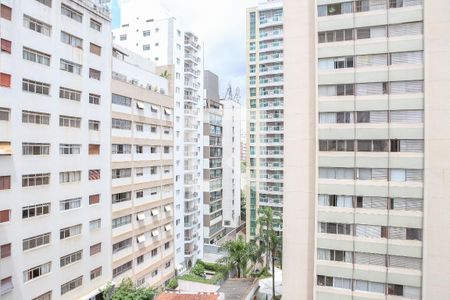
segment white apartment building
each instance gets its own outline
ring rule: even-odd
[[[150,286],[154,288],[162,286],[175,275],[173,231],[173,176],[173,96],[169,95],[172,82],[160,76],[163,68],[157,68],[154,63],[116,45],[113,49],[112,76],[112,129],[111,133],[112,169],[112,280],[118,284],[124,278],[130,278],[139,286]],[[169,66],[167,70],[172,73],[173,66]]]
[[[203,137],[204,157],[203,166],[204,170],[203,185],[203,208],[204,244],[214,244],[225,235],[225,229],[223,225],[223,165],[223,145],[222,141],[223,137],[223,107],[219,100],[219,80],[218,76],[209,70],[205,70],[204,75],[204,98]]]
[[[447,177],[450,167],[449,113],[450,75],[446,66],[450,65],[450,41],[441,36],[450,26],[450,2],[424,0],[306,1],[286,0],[285,5],[285,164],[283,299],[449,299],[450,257],[448,250],[450,239],[446,231],[450,226],[448,194],[450,190]]]
[[[241,139],[241,107],[240,103],[229,99],[225,99],[220,101],[223,106],[223,113],[222,122],[223,132],[222,141],[223,155],[222,159],[223,171],[223,213],[224,227],[229,228],[235,228],[240,225],[241,207],[241,165],[240,161]]]
[[[194,180],[203,178],[202,115],[203,67],[203,51],[201,43],[193,33],[185,32],[176,19],[167,12],[158,0],[122,0],[121,5],[121,27],[113,31],[114,40],[118,44],[148,59],[155,61],[157,65],[174,65],[174,70],[169,76],[173,79],[174,101],[174,171],[175,207],[174,211],[175,257],[177,267],[180,271],[194,264],[197,258],[203,257],[203,233],[202,180]],[[194,206],[199,209],[193,213],[184,211],[186,206]],[[197,232],[197,237],[193,239],[187,238],[193,235]]]
[[[253,239],[257,233],[257,227],[258,209],[263,206],[272,208],[275,214],[281,216],[283,209],[283,131],[283,22],[282,18],[283,12],[283,4],[281,0],[270,0],[247,10],[247,134],[247,142],[246,161],[248,184],[246,188],[247,210],[246,214],[247,232],[247,239]],[[281,234],[282,228],[282,220],[279,216],[274,223],[274,229]]]
[[[5,300],[14,299],[94,299],[100,289],[111,279],[111,215],[110,192],[111,178],[110,163],[111,143],[110,136],[111,118],[110,114],[111,76],[111,29],[109,12],[91,1],[63,0],[42,0],[22,1],[2,0],[0,18],[1,38],[0,69],[0,298]]]

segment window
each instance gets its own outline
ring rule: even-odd
[[[0,259],[2,259],[11,256],[11,245],[9,242],[8,244],[4,244],[0,246]]]
[[[112,222],[112,228],[114,229],[131,223],[132,217],[131,213],[130,215],[128,215],[113,219]]]
[[[90,52],[99,56],[101,55],[101,47],[95,44],[91,43],[90,44]]]
[[[102,274],[102,267],[99,267],[90,271],[90,279],[92,280],[96,278],[101,276]]]
[[[131,98],[129,97],[124,96],[115,94],[112,94],[112,103],[115,104],[126,106],[131,106]]]
[[[143,132],[144,126],[142,123],[137,123],[136,126],[136,131],[141,132]]]
[[[113,254],[114,254],[120,251],[129,247],[131,247],[132,243],[132,238],[127,238],[129,239],[126,239],[117,243],[113,244]]]
[[[51,300],[52,298],[52,291],[49,291],[39,296],[32,299],[33,300]],[[43,0],[38,0],[39,2]],[[48,1],[50,0],[46,0]]]
[[[11,176],[0,176],[0,191],[3,190],[9,190],[11,187]]]
[[[11,76],[10,74],[2,73],[0,71],[0,86],[5,87],[11,87]]]
[[[0,210],[0,223],[5,223],[10,221],[10,217],[11,211],[9,210]]]
[[[80,101],[81,99],[81,91],[74,90],[62,87],[60,87],[59,93],[59,97],[62,99],[67,99],[75,101]]]
[[[49,153],[50,148],[50,144],[32,143],[22,143],[22,151],[23,155],[48,155]]]
[[[90,104],[94,104],[99,105],[100,103],[100,97],[102,96],[90,93],[89,96],[89,102]]]
[[[65,155],[80,154],[81,152],[81,144],[59,144],[60,154]]]
[[[112,154],[130,154],[131,152],[131,145],[129,144],[112,144]]]
[[[10,110],[11,109],[7,108],[0,107],[0,121],[9,121],[10,119]]]
[[[50,203],[46,203],[42,204],[33,205],[22,207],[22,219],[24,219],[36,217],[49,214],[50,212]]]
[[[52,0],[35,0],[42,4],[47,6],[50,7],[52,6]],[[44,300],[42,299],[32,299],[35,300]]]
[[[123,41],[127,39],[127,35],[125,34],[121,34],[123,35],[120,35],[119,39],[120,37],[120,41]]]
[[[100,121],[93,120],[89,120],[88,126],[89,130],[98,131],[100,130]]]
[[[11,41],[4,39],[0,39],[1,51],[2,52],[11,53]]]
[[[94,230],[102,228],[101,227],[101,219],[95,219],[97,220],[93,220],[89,222],[90,230]]]
[[[62,4],[61,5],[61,14],[66,16],[78,22],[82,23],[82,13],[79,12],[66,5]]]
[[[10,276],[11,277],[7,277],[0,280],[0,295],[3,295],[10,292],[13,288],[12,277]]]
[[[112,177],[113,179],[124,178],[131,177],[131,168],[126,168],[122,169],[113,169],[112,172]]]
[[[98,244],[95,244],[91,246],[90,247],[90,256],[92,256],[96,254],[101,252],[101,246],[102,244],[100,243],[96,243]]]
[[[131,121],[129,120],[117,119],[113,118],[112,121],[112,128],[117,129],[127,130],[131,130]]]
[[[114,278],[126,272],[132,268],[132,261],[130,261],[114,269],[113,270],[113,278]]]
[[[389,37],[407,36],[412,35],[419,35],[423,34],[423,22],[413,22],[411,23],[410,23],[393,24],[389,26]]]
[[[70,199],[62,200],[60,202],[60,211],[64,211],[76,209],[81,207],[81,198],[74,198]]]
[[[96,180],[100,180],[101,176],[101,172],[100,169],[92,169],[94,170],[89,170],[89,180],[91,181]]]
[[[59,117],[59,126],[62,127],[80,128],[81,126],[81,118],[69,116],[65,116],[61,115]]]
[[[60,260],[60,267],[64,267],[65,266],[73,263],[78,261],[82,259],[82,250],[80,250],[75,252],[61,257]]]
[[[151,272],[151,276],[154,277],[158,275],[158,269],[155,270]]]
[[[26,111],[22,111],[22,122],[25,123],[31,123],[45,125],[49,125],[50,115],[51,114],[39,112]]]
[[[164,245],[164,249],[167,250],[170,248],[170,242],[166,242]]]
[[[144,255],[141,255],[137,257],[136,262],[138,265],[144,262]]]
[[[352,29],[344,29],[340,30],[323,32],[319,32],[318,35],[318,39],[319,43],[326,43],[344,41],[353,40],[354,38],[354,34]]]
[[[83,276],[80,276],[66,283],[61,285],[61,295],[63,295],[81,286],[82,284],[82,282]]]
[[[84,48],[82,46],[83,39],[82,41],[82,39],[68,33],[61,31],[61,43],[62,41],[64,43],[80,49]]]
[[[91,28],[100,32],[102,27],[102,24],[99,22],[91,18],[90,21],[90,28]]]
[[[150,36],[151,32],[150,30],[144,30],[143,32],[143,36],[146,37],[146,36]]]
[[[44,95],[49,95],[50,91],[50,84],[45,83],[26,79],[22,79],[22,90],[26,92],[34,93]]]
[[[65,172],[60,172],[59,175],[59,182],[62,183],[66,183],[77,182],[81,181],[81,171],[67,171]]]
[[[22,187],[26,187],[44,185],[48,185],[50,180],[50,173],[40,173],[36,174],[22,175]]]
[[[94,195],[90,195],[89,198],[89,205],[92,205],[100,203],[100,194],[96,194]]]
[[[121,193],[117,193],[112,195],[112,202],[113,204],[131,200],[131,192],[123,192]]]
[[[47,262],[47,263],[34,267],[23,272],[24,282],[26,282],[39,277],[50,272],[51,270],[51,262]]]
[[[7,20],[11,20],[12,15],[12,11],[11,7],[9,7],[3,4],[1,4],[0,11],[0,17],[5,19]]]
[[[23,15],[23,23],[24,27],[42,34],[48,36],[52,35],[51,34],[51,27],[50,25],[33,18],[27,15]]]
[[[89,78],[97,80],[100,80],[101,74],[102,73],[98,70],[97,70],[90,68],[89,71]]]
[[[150,44],[147,44],[143,45],[143,51],[147,51],[150,50]]]
[[[81,75],[82,66],[79,64],[69,61],[62,59],[60,59],[60,70],[67,71],[67,72],[79,75]]]
[[[81,234],[82,225],[80,224],[61,229],[60,230],[60,240],[61,240]]]
[[[24,239],[23,242],[23,251],[29,250],[34,248],[49,244],[50,242],[51,233],[46,233],[40,235]]]

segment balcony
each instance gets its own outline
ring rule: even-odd
[[[196,90],[200,88],[200,84],[195,82],[189,81],[185,81],[184,84],[185,88],[189,89],[193,89]]]
[[[191,54],[187,53],[186,55],[185,53],[185,60],[193,62],[196,64],[198,64],[200,60],[199,58]],[[186,73],[186,69],[185,67],[185,71]]]
[[[260,20],[259,27],[261,28],[273,26],[280,25],[284,24],[283,23],[283,18],[280,16],[273,16],[275,17],[267,18]]]
[[[198,77],[200,75],[200,71],[198,70],[192,69],[194,68],[185,67],[184,70],[184,72],[189,74],[190,75],[195,76],[193,77]]]

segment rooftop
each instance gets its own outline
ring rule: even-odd
[[[198,293],[194,294],[173,292],[165,292],[161,294],[154,300],[220,300],[219,296],[221,296],[217,293]]]
[[[224,294],[226,300],[240,300],[247,299],[248,295],[252,296],[255,293],[258,286],[257,284],[257,280],[244,278],[239,279],[234,277],[233,279],[229,279],[222,284],[218,292]]]

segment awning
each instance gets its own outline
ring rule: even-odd
[[[172,228],[173,227],[169,224],[168,224],[166,225],[165,226],[165,231],[170,231]]]
[[[136,102],[136,104],[137,108],[143,110],[145,108],[144,103],[140,102]]]
[[[0,155],[12,155],[12,151],[11,144],[10,142],[0,142]]]
[[[151,232],[152,237],[156,237],[159,236],[159,230],[156,229]]]
[[[166,205],[164,208],[165,212],[170,212],[172,209],[173,208],[169,205]]]
[[[145,219],[145,213],[143,212],[139,212],[136,217],[137,217],[137,220],[140,221]]]
[[[151,110],[155,112],[157,112],[158,111],[158,107],[153,105],[151,105]]]
[[[145,242],[146,238],[145,239],[145,235],[141,235],[137,237],[137,241],[138,243],[142,243]]]
[[[157,209],[152,209],[151,212],[152,216],[157,216],[159,214],[159,210]]]
[[[172,113],[170,109],[165,108],[164,111],[166,115],[171,115]]]

